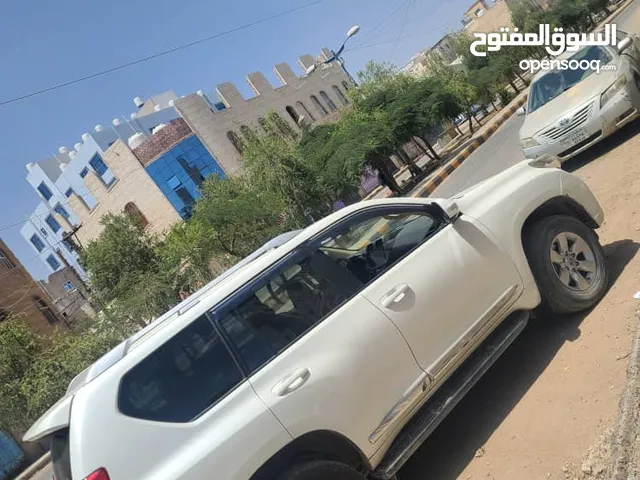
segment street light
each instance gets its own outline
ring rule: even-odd
[[[337,51],[331,51],[332,56],[328,59],[320,63],[324,64],[328,64],[334,61],[338,61],[338,62],[345,73],[354,85],[358,85],[354,79],[346,69],[344,65],[344,60],[341,56],[345,48],[346,44],[349,39],[357,34],[360,30],[360,26],[354,24],[347,32],[346,37],[342,44]],[[306,73],[310,74],[315,71],[318,65],[317,64],[313,64],[306,69]]]

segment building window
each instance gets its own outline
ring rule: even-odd
[[[345,91],[348,91],[350,88],[350,86],[348,82],[346,81],[342,81],[342,86],[344,87]]]
[[[40,228],[40,230],[44,237],[47,237],[48,235],[47,231],[43,228]]]
[[[68,220],[70,219],[70,216],[67,210],[59,203],[54,207],[54,211],[62,216]]]
[[[6,310],[2,309],[0,309],[0,322],[4,321],[5,320],[9,317],[10,313]]]
[[[0,263],[4,265],[7,269],[11,270],[15,268],[16,268],[16,266],[13,262],[8,256],[1,248],[0,251]]]
[[[227,133],[227,137],[234,147],[239,154],[243,153],[244,146],[241,139],[240,138],[236,133],[232,131],[228,131]]]
[[[300,117],[297,111],[291,106],[287,106],[286,109],[287,112],[296,125],[299,125],[300,119]]]
[[[108,168],[106,164],[105,164],[100,156],[96,154],[90,159],[89,163],[95,172],[101,177],[107,172]]]
[[[74,193],[72,188],[70,188],[65,192],[65,195],[67,198],[72,197],[70,196]]]
[[[55,273],[61,266],[59,262],[56,257],[52,254],[47,257],[46,261]]]
[[[50,214],[46,217],[45,221],[51,230],[55,233],[59,231],[61,227],[60,225],[54,217]]]
[[[48,201],[53,195],[51,191],[48,187],[44,182],[42,182],[38,185],[37,189],[44,198]]]
[[[204,175],[202,173],[199,169],[192,165],[183,157],[178,157],[177,160],[180,165],[185,171],[196,185],[197,187],[201,186],[205,179]]]
[[[308,117],[310,121],[315,121],[315,118],[302,102],[301,103],[300,101],[296,103],[296,107],[298,108],[298,111],[302,111]]]
[[[337,107],[336,106],[330,98],[325,91],[320,91],[320,95],[324,101],[325,101],[328,106],[330,111],[333,112],[337,111]]]
[[[217,102],[219,103],[214,104],[214,108],[218,111],[221,111],[226,109],[226,105],[222,102]]]
[[[81,178],[85,178],[87,175],[89,171],[87,167],[84,167],[79,173]]]
[[[63,284],[63,289],[67,292],[72,292],[76,290],[76,288],[74,284],[70,281],[68,281]]]
[[[45,248],[45,244],[44,243],[37,234],[34,234],[30,239],[31,242],[38,251],[40,252]]]
[[[324,116],[328,115],[328,112],[315,95],[311,95],[310,98],[316,109],[320,114],[322,116]]]
[[[142,213],[134,202],[128,202],[124,208],[124,212],[128,215],[137,220],[144,229],[149,223],[145,216]],[[174,178],[176,177],[171,177]]]
[[[343,93],[341,89],[336,85],[333,85],[333,89],[337,97],[339,98],[343,105],[348,105],[349,103],[348,99],[346,97]]]
[[[35,296],[31,298],[38,309],[43,315],[50,324],[58,323],[58,319],[56,316],[44,300],[39,297]]]
[[[297,138],[297,134],[291,126],[289,122],[285,121],[278,113],[274,112],[273,111],[272,116],[273,122],[277,130],[275,133],[281,135],[285,138],[290,138],[294,139]]]

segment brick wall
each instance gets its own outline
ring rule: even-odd
[[[58,326],[65,328],[64,324],[56,314],[47,295],[34,280],[4,242],[0,238],[0,251],[8,258],[8,265],[0,259],[0,309],[8,314],[22,314],[32,330],[39,334],[50,334]],[[36,304],[35,299],[41,299],[50,310],[52,315],[51,319],[56,321],[52,324],[40,308]]]
[[[181,141],[194,133],[183,119],[176,119],[171,122],[151,136],[146,139],[143,144],[132,150],[144,167]]]

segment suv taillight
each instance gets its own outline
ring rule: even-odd
[[[109,476],[105,468],[101,468],[95,471],[85,478],[85,480],[110,480]]]

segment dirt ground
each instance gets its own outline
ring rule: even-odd
[[[640,305],[633,297],[640,288],[640,257],[637,253],[640,246],[640,138],[640,122],[637,121],[592,149],[563,165],[587,182],[603,206],[606,220],[599,232],[611,269],[611,286],[605,298],[587,314],[533,320],[520,337],[422,447],[400,473],[399,480],[453,479],[574,479],[609,478],[612,472],[610,438],[616,430],[621,397],[625,391],[627,366],[637,325],[636,311]]]

